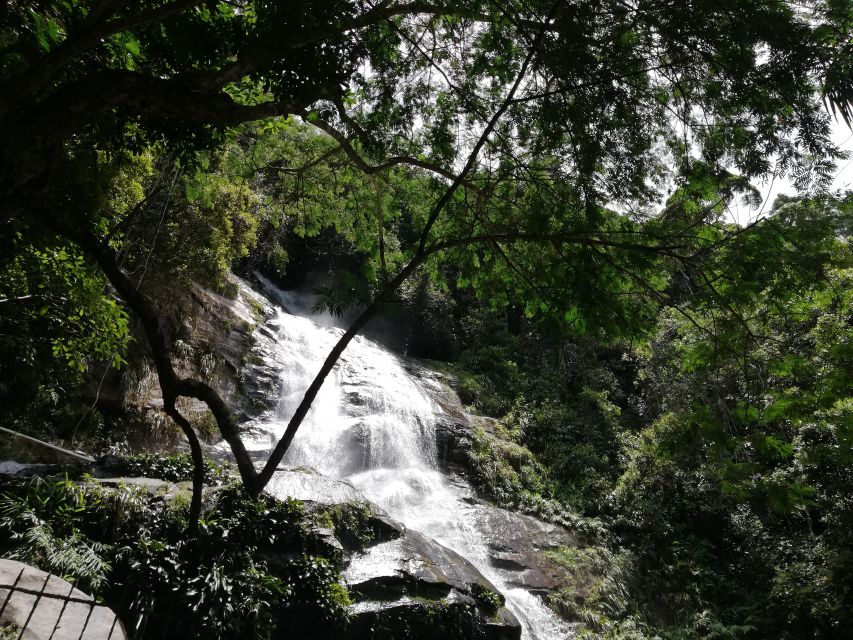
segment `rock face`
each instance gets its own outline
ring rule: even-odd
[[[353,558],[343,577],[356,599],[365,600],[378,597],[385,600],[394,595],[406,595],[437,599],[449,597],[453,591],[461,595],[472,596],[478,588],[493,591],[493,587],[481,573],[458,554],[414,531],[407,531],[395,540],[376,545]]]
[[[25,640],[126,640],[127,636],[121,623],[110,609],[97,604],[92,597],[74,588],[65,580],[24,564],[12,560],[0,559],[0,625],[8,625]]]
[[[406,364],[406,371],[419,380],[421,387],[435,403],[439,410],[435,415],[435,432],[438,461],[445,472],[466,474],[469,454],[472,448],[472,436],[473,420],[451,388],[451,379],[420,364],[410,360]]]
[[[265,324],[274,314],[273,304],[240,279],[229,273],[225,295],[195,285],[188,291],[181,287],[174,287],[160,293],[169,303],[163,311],[163,326],[171,343],[174,365],[178,375],[194,377],[213,386],[242,422],[268,409],[269,398],[275,398],[275,374],[260,358],[252,357],[253,351],[263,351],[265,341],[270,344],[270,336],[265,334]],[[96,402],[111,433],[123,433],[133,451],[173,451],[187,448],[183,436],[162,411],[162,398],[156,371],[146,358],[134,357],[120,374],[109,372],[102,382],[96,378],[81,394]],[[214,426],[205,404],[198,400],[183,398],[180,409],[194,425],[202,438],[211,434]],[[143,349],[147,343],[143,336],[136,336]]]
[[[520,639],[521,629],[515,617],[502,606],[502,599],[495,598],[496,589],[475,567],[457,553],[410,529],[397,539],[370,547],[362,554],[353,557],[349,566],[343,573],[343,578],[355,602],[347,637],[354,639],[375,637],[377,629],[394,630],[389,637],[428,638],[447,638],[467,627],[473,637],[507,640]]]
[[[506,609],[494,586],[464,557],[417,532],[405,528],[363,497],[352,485],[312,473],[294,470],[279,470],[271,484],[270,491],[279,497],[292,497],[303,501],[308,512],[320,514],[344,508],[363,513],[360,526],[365,529],[366,546],[355,544],[346,531],[318,528],[313,533],[326,544],[325,554],[339,558],[344,568],[342,578],[354,602],[349,623],[341,640],[358,640],[404,638],[415,640],[444,640],[448,638],[480,638],[484,640],[519,640],[521,628],[516,618]]]
[[[574,536],[563,527],[543,522],[533,517],[516,513],[489,505],[482,510],[483,529],[490,532],[488,543],[491,565],[500,569],[511,585],[543,595],[551,590],[559,588],[563,582],[563,570],[541,552],[559,548],[576,546],[577,542]]]

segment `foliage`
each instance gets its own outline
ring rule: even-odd
[[[496,615],[503,606],[505,602],[503,596],[489,588],[476,583],[472,585],[472,596],[475,600],[479,608],[483,610],[488,615],[492,616]]]
[[[640,432],[623,435],[624,472],[614,491],[616,513],[624,536],[638,552],[639,571],[646,576],[647,593],[663,585],[666,593],[681,595],[680,601],[656,602],[655,621],[671,618],[694,634],[768,637],[835,637],[848,625],[845,603],[848,591],[850,524],[848,502],[839,484],[849,483],[849,396],[851,363],[849,346],[851,298],[849,245],[846,233],[850,196],[842,199],[783,201],[769,220],[742,235],[713,266],[718,272],[714,306],[701,297],[709,291],[698,289],[693,323],[680,316],[665,314],[640,372],[645,418],[652,422]]]
[[[597,638],[685,638],[847,637],[851,522],[847,492],[851,455],[849,425],[851,293],[849,238],[850,195],[817,199],[781,199],[767,219],[740,231],[719,252],[703,253],[669,277],[669,306],[660,309],[650,340],[635,339],[634,348],[605,346],[547,331],[548,323],[531,317],[508,335],[511,316],[494,316],[468,332],[458,365],[461,391],[476,408],[490,407],[491,384],[516,401],[498,429],[477,432],[472,453],[473,475],[478,487],[497,501],[518,508],[521,496],[530,493],[567,500],[583,514],[601,516],[619,543],[593,551],[608,561],[594,562],[581,551],[549,553],[550,560],[563,565],[568,582],[574,576],[588,580],[552,594],[550,603],[561,614],[584,621],[584,635]],[[506,388],[500,387],[507,373],[493,353],[511,353],[519,373]]]
[[[591,538],[600,538],[606,535],[601,523],[593,518],[583,517],[555,497],[555,488],[550,475],[532,452],[512,439],[500,426],[496,425],[494,432],[490,433],[481,427],[476,427],[473,433],[473,444],[469,457],[472,484],[483,494],[501,506],[534,516],[546,521],[563,525],[579,535]]]
[[[22,227],[13,225],[0,231],[0,244],[3,248],[0,273],[0,401],[4,408],[1,420],[19,430],[31,431],[34,426],[46,432],[71,430],[65,422],[82,422],[85,417],[73,401],[57,407],[57,397],[64,389],[82,381],[95,365],[104,363],[118,367],[123,364],[130,332],[128,316],[122,306],[107,292],[105,278],[82,254],[77,247],[54,238],[27,238]]]
[[[220,489],[206,508],[198,537],[186,537],[184,527],[187,505],[181,500],[167,503],[136,487],[107,488],[94,483],[34,478],[30,483],[6,486],[0,504],[1,554],[24,560],[70,578],[117,610],[123,619],[133,620],[142,614],[149,637],[161,637],[164,630],[208,637],[269,637],[278,628],[299,633],[320,621],[333,627],[344,622],[348,596],[338,580],[339,566],[315,554],[324,549],[308,532],[300,503],[293,501],[282,502],[265,496],[261,501],[250,500],[237,488]]]
[[[3,419],[37,426],[46,414],[73,432],[87,416],[60,406],[97,363],[123,364],[130,333],[129,319],[109,283],[140,320],[157,363],[166,405],[189,392],[170,364],[177,347],[162,318],[169,287],[197,282],[222,290],[225,272],[239,262],[282,270],[297,241],[320,237],[346,258],[319,287],[318,307],[338,313],[372,299],[377,309],[417,267],[431,290],[454,297],[461,316],[460,394],[477,409],[505,419],[510,432],[497,439],[480,435],[472,456],[480,484],[514,507],[558,514],[564,505],[612,517],[636,553],[637,571],[646,577],[644,596],[597,625],[604,635],[722,637],[728,634],[830,637],[849,627],[850,469],[850,196],[783,202],[767,219],[744,228],[725,223],[725,206],[738,196],[755,203],[754,177],[787,175],[801,191],[826,188],[842,155],[831,143],[825,106],[851,120],[850,2],[733,0],[718,2],[457,2],[436,6],[395,1],[301,0],[295,3],[23,2],[4,8],[0,27],[0,385]],[[232,592],[259,603],[287,594],[287,576],[272,579],[249,546],[197,552],[196,539],[142,552],[163,595],[177,583],[194,585],[196,611],[216,612],[193,631],[217,635],[268,633],[269,609],[229,609]],[[16,513],[40,531],[33,553],[87,571],[78,551],[87,543],[87,517],[56,522],[30,504]],[[325,612],[341,599],[323,562],[306,559],[303,580],[330,587],[316,604]],[[264,530],[249,504],[229,502],[248,522],[206,523],[207,531]],[[234,420],[221,409],[216,424],[227,429]],[[183,563],[188,556],[207,574],[193,574]],[[777,602],[786,619],[761,604]],[[506,332],[486,331],[506,320]]]
[[[348,502],[329,506],[314,514],[315,521],[320,525],[333,529],[335,535],[346,547],[360,551],[370,546],[378,540],[379,535],[372,523],[373,511],[369,503]]]
[[[113,494],[96,486],[83,485],[68,479],[53,481],[36,477],[31,483],[0,495],[0,529],[5,532],[4,555],[40,566],[59,575],[73,577],[83,588],[98,591],[105,586],[112,565],[106,560],[114,550],[115,537],[104,537],[102,531],[96,538],[88,537],[102,526],[113,527],[116,535],[140,506],[140,497],[137,492],[127,488]]]
[[[120,460],[116,472],[129,476],[136,476],[151,477],[174,482],[191,481],[193,473],[193,463],[190,454],[174,454],[166,456],[154,454],[137,454]],[[226,466],[210,460],[205,460],[205,484],[223,484],[229,482],[233,477],[231,472]]]
[[[3,623],[5,624],[0,625],[0,639],[5,640],[17,640],[20,634],[20,630],[16,625],[12,624],[7,624]]]
[[[544,471],[530,451],[509,439],[490,434],[481,427],[477,427],[473,434],[473,446],[469,456],[475,485],[480,487],[494,498],[497,503],[506,506],[518,507],[529,495],[542,493],[544,489],[543,479]]]

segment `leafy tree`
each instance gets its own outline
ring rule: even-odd
[[[393,292],[433,255],[462,261],[465,275],[485,263],[492,277],[474,281],[500,305],[499,284],[544,268],[545,286],[553,291],[533,306],[579,325],[594,323],[610,328],[642,321],[645,306],[592,304],[599,291],[617,290],[612,300],[666,297],[665,282],[652,277],[661,259],[683,264],[722,245],[713,225],[726,198],[745,190],[749,178],[771,172],[771,158],[803,186],[827,182],[836,153],[819,97],[849,121],[851,113],[851,13],[846,2],[640,2],[463,2],[443,4],[388,1],[302,0],[297,3],[171,1],[114,5],[106,2],[20,3],[5,10],[2,29],[0,124],[0,206],[3,221],[25,222],[29,233],[54,234],[71,241],[96,262],[145,329],[163,392],[165,410],[186,431],[199,468],[194,513],[200,511],[201,453],[191,425],[176,409],[177,397],[190,396],[207,402],[235,456],[248,491],[257,495],[271,478],[323,381],[350,340]],[[262,472],[255,471],[226,404],[207,384],[175,374],[156,308],[122,268],[117,253],[122,238],[107,238],[98,205],[100,153],[110,157],[159,142],[180,156],[220,142],[229,128],[244,122],[285,115],[298,116],[327,133],[349,160],[372,179],[379,211],[389,170],[403,164],[432,173],[431,202],[407,208],[413,240],[397,259],[385,257],[384,214],[375,217],[383,285],[330,354]],[[189,212],[213,218],[234,252],[210,257],[214,272],[243,245],[239,210],[252,205],[226,184],[205,183]],[[675,195],[662,215],[652,219],[649,204],[674,184]],[[339,228],[351,228],[357,208],[339,210]],[[237,208],[225,217],[215,212],[225,206]]]
[[[851,458],[850,381],[851,262],[848,236],[851,196],[780,202],[770,218],[739,234],[717,255],[709,256],[688,307],[691,319],[672,313],[662,314],[656,339],[650,344],[642,375],[648,428],[625,436],[626,468],[615,490],[616,511],[626,540],[639,552],[639,572],[647,577],[641,591],[682,594],[680,603],[652,597],[646,605],[656,625],[689,625],[688,617],[709,607],[727,624],[744,624],[743,637],[843,637],[848,629],[851,512],[846,498]]]

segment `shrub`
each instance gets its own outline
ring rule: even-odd
[[[269,638],[277,629],[299,633],[320,623],[332,636],[345,622],[350,598],[339,582],[339,565],[321,556],[323,544],[313,539],[301,503],[293,500],[280,501],[265,494],[257,500],[249,499],[238,485],[217,490],[205,506],[197,536],[189,537],[185,531],[186,503],[166,501],[137,487],[108,488],[92,482],[38,479],[9,485],[0,498],[0,554],[24,560],[75,581],[114,609],[126,623],[139,622],[145,629],[143,637]],[[174,470],[175,465],[164,462],[161,468]]]

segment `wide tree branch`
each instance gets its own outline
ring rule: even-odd
[[[70,136],[84,129],[100,116],[114,111],[157,124],[167,123],[201,129],[222,128],[274,116],[301,113],[325,91],[324,87],[314,86],[286,101],[273,101],[250,105],[237,103],[225,92],[206,93],[198,91],[187,81],[175,78],[157,78],[130,71],[112,70],[102,72],[70,85],[55,93],[52,97],[0,129],[4,143],[0,149],[0,166],[4,168],[2,200],[14,202],[25,191],[27,184],[43,175],[50,162],[50,152]],[[6,207],[14,206],[3,202]]]

